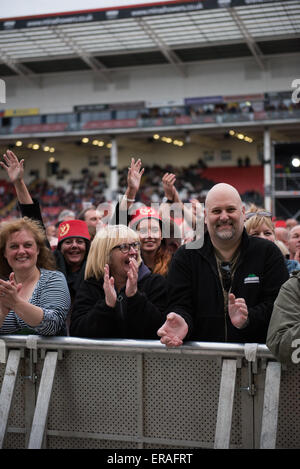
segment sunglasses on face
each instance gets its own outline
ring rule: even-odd
[[[124,243],[116,246],[112,249],[118,249],[123,253],[125,254],[129,252],[132,247],[135,251],[138,251],[140,247],[140,243],[138,242],[134,242],[132,243]]]

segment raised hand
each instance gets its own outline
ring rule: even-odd
[[[14,183],[18,180],[19,180],[23,179],[24,171],[24,159],[23,159],[19,161],[17,157],[11,150],[7,150],[6,154],[2,155],[5,162],[0,162],[1,167],[6,170],[6,171],[11,182]]]
[[[131,162],[131,163],[128,169],[128,173],[127,180],[128,188],[136,194],[138,191],[140,186],[141,178],[144,172],[144,168],[142,168],[142,163],[140,159],[139,158],[136,162],[132,157]]]
[[[160,340],[162,344],[170,347],[175,346],[179,346],[183,344],[183,340],[187,334],[188,328],[186,321],[179,315],[173,312],[172,312],[167,315],[167,319],[161,328],[157,331],[157,335],[162,338]]]
[[[234,294],[230,293],[229,295],[228,304],[228,311],[230,319],[233,325],[238,328],[242,328],[244,326],[248,319],[248,309],[245,301],[244,298],[235,298]]]
[[[162,176],[162,181],[165,194],[165,195],[167,198],[168,199],[174,201],[176,190],[174,185],[176,180],[176,176],[172,173],[165,173],[163,177]]]
[[[105,294],[105,299],[107,306],[111,307],[111,308],[115,307],[116,303],[117,297],[116,291],[114,287],[114,278],[109,276],[109,267],[107,263],[104,268],[104,280],[103,287]]]

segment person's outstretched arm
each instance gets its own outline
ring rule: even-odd
[[[183,344],[183,340],[186,336],[188,332],[188,326],[186,322],[183,317],[173,312],[169,313],[165,322],[161,328],[157,331],[157,335],[162,338],[160,340],[162,344],[170,347],[175,346],[179,346]]]
[[[24,181],[24,158],[19,161],[18,157],[10,150],[7,150],[6,154],[3,155],[4,162],[0,162],[1,167],[6,171],[10,181],[14,186],[18,200],[20,204],[33,204],[33,201],[26,185]]]

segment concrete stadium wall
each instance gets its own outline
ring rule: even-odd
[[[187,65],[187,77],[181,77],[172,65],[139,67],[113,71],[111,83],[105,83],[101,77],[91,72],[80,72],[58,73],[37,76],[37,83],[33,84],[24,77],[6,77],[7,99],[6,104],[1,105],[1,109],[14,109],[38,107],[41,113],[72,112],[74,105],[143,101],[159,101],[176,100],[189,97],[249,94],[277,91],[287,91],[291,89],[291,84],[294,79],[299,77],[299,54],[271,57],[266,59],[266,70],[262,72],[253,58],[245,58],[209,61]]]

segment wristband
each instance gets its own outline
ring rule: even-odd
[[[135,199],[129,199],[126,195],[125,193],[123,196],[124,200],[127,200],[129,202],[135,202]]]
[[[167,203],[172,204],[173,202],[174,201],[167,198],[168,197],[163,197],[162,201],[163,203]]]

